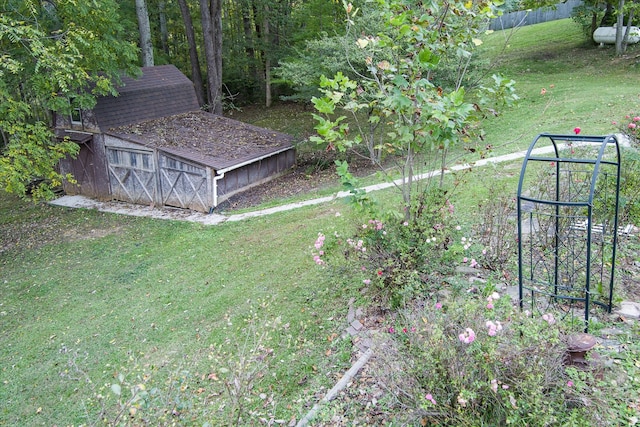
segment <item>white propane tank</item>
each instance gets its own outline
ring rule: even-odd
[[[593,35],[593,39],[596,43],[603,44],[615,44],[616,38],[616,27],[599,27],[594,31]],[[628,44],[632,44],[640,42],[640,28],[633,26],[631,26],[628,40]],[[623,33],[622,31],[623,37],[626,31],[626,27],[623,27]]]

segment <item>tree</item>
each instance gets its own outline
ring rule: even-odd
[[[197,97],[200,107],[205,106],[203,81],[202,77],[194,30],[190,12],[186,0],[178,0],[178,2],[183,20],[185,29],[185,34],[188,43],[191,68],[191,74]]]
[[[150,67],[154,65],[153,44],[152,45],[151,31],[147,6],[145,0],[135,0],[136,6],[136,12],[138,23],[140,38],[140,44],[142,63],[142,67]]]
[[[616,55],[623,55],[626,51],[630,33],[630,28],[633,24],[634,17],[640,9],[640,3],[636,0],[608,0],[604,1],[594,0],[585,0],[582,5],[575,8],[580,11],[590,11],[591,15],[590,31],[588,35],[591,38],[598,25],[598,14],[601,13],[604,6],[604,12],[599,23],[600,26],[614,26],[616,29],[616,39],[615,43]],[[526,0],[522,2],[522,8],[536,8],[553,7],[558,3],[554,0]],[[576,18],[574,9],[574,19]]]
[[[406,221],[417,214],[414,204],[414,192],[418,183],[415,178],[432,153],[440,153],[443,172],[448,147],[470,139],[471,125],[484,113],[483,108],[493,104],[506,104],[515,99],[513,92],[513,82],[494,75],[492,86],[476,86],[465,89],[464,83],[473,49],[482,42],[478,36],[485,26],[485,19],[492,16],[491,2],[425,1],[418,5],[408,0],[376,0],[378,9],[373,11],[384,26],[383,30],[375,34],[358,34],[354,42],[365,54],[367,70],[354,81],[340,72],[333,78],[323,78],[321,84],[323,95],[312,100],[319,114],[315,114],[318,136],[311,139],[343,152],[366,143],[371,160],[379,163],[382,153],[397,159],[402,182],[399,186],[404,200]],[[385,132],[376,139],[369,137],[368,128],[384,123]],[[338,170],[346,184],[353,185],[345,163],[339,163]],[[347,3],[348,22],[352,22],[359,11]],[[339,111],[350,112],[354,131],[345,116],[336,116]],[[492,105],[485,111],[494,111],[496,105]]]
[[[619,0],[618,2],[616,26],[616,53],[618,56],[623,55],[626,51],[628,43],[631,27],[632,26],[635,13],[640,12],[640,3],[636,1],[629,1],[625,3],[625,0]],[[626,22],[626,29],[625,26],[625,20]]]
[[[216,114],[222,114],[222,18],[222,0],[199,0],[203,33],[205,55],[207,67],[207,92],[210,111]]]
[[[46,2],[35,0],[10,1],[0,0],[0,127],[0,186],[10,192],[25,196],[29,184],[36,178],[45,179],[33,188],[33,196],[39,198],[52,196],[51,188],[60,183],[62,178],[56,170],[57,162],[65,156],[77,152],[77,146],[69,141],[56,142],[52,130],[52,112],[67,114],[74,108],[93,108],[96,96],[116,93],[114,84],[120,81],[121,73],[136,74],[137,47],[122,36],[117,4],[112,0],[99,0],[88,2],[65,0]]]

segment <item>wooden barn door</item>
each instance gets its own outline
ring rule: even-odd
[[[206,167],[186,162],[183,160],[169,156],[165,153],[159,153],[160,185],[162,197],[162,201],[164,205],[174,206],[204,212],[208,212],[211,205],[209,202],[207,186],[207,171]]]
[[[133,150],[126,148],[117,148],[107,147],[107,152],[109,179],[112,195],[117,200],[126,201],[138,204],[146,204],[150,205],[155,203],[156,195],[156,175],[153,158],[153,153],[150,151],[143,151]]]
[[[87,142],[78,143],[79,151],[76,158],[69,157],[61,161],[61,173],[71,173],[76,183],[64,182],[64,188],[67,194],[80,194],[91,197],[98,197],[102,196],[96,189],[96,168],[95,164],[97,156],[94,150],[93,140],[89,139]]]

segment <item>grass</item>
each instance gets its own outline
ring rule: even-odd
[[[0,425],[76,425],[97,423],[102,403],[112,416],[119,409],[117,398],[106,385],[118,382],[118,374],[126,374],[127,380],[165,385],[181,376],[174,373],[188,371],[194,376],[192,399],[208,396],[206,404],[193,406],[210,412],[190,415],[210,420],[233,410],[231,395],[224,386],[225,363],[240,357],[248,336],[256,337],[249,344],[274,350],[255,376],[246,380],[244,413],[268,419],[300,418],[321,388],[331,386],[348,365],[350,345],[332,337],[345,327],[346,303],[356,292],[357,284],[342,282],[340,277],[323,274],[313,263],[310,250],[320,229],[326,234],[349,231],[355,214],[341,202],[211,227],[25,203],[3,193],[0,197],[0,289]],[[496,147],[495,154],[524,149],[538,132],[568,133],[578,125],[586,135],[614,132],[611,121],[640,108],[638,47],[632,45],[627,58],[613,58],[612,49],[599,49],[584,42],[578,28],[568,20],[522,28],[512,38],[500,61],[496,55],[506,34],[497,32],[486,38],[484,51],[501,73],[516,80],[521,102],[501,115],[486,122],[487,141]],[[456,204],[459,212],[472,223],[478,202],[490,195],[487,180],[501,179],[511,186],[520,171],[515,164],[484,168],[479,175],[464,175]],[[268,110],[248,110],[234,117],[304,137],[311,131],[310,113],[284,107]],[[155,409],[178,406],[167,390],[169,401]],[[271,338],[260,339],[262,330],[269,330]],[[397,200],[387,192],[378,198]],[[212,374],[222,380],[203,381]],[[179,409],[189,415],[188,405]]]
[[[79,404],[93,393],[87,384],[63,378],[73,354],[89,354],[87,364],[81,368],[95,384],[113,381],[113,375],[128,364],[130,355],[143,355],[150,361],[178,360],[197,355],[212,345],[223,343],[230,333],[235,335],[249,313],[263,303],[270,307],[264,322],[279,316],[291,338],[289,345],[279,348],[275,357],[287,362],[286,368],[276,363],[282,375],[277,379],[279,399],[299,398],[321,386],[313,380],[304,388],[296,384],[311,366],[327,368],[333,358],[326,358],[326,335],[340,330],[347,291],[341,287],[336,289],[311,266],[310,248],[320,228],[329,228],[338,206],[325,206],[215,227],[137,218],[123,218],[98,212],[45,207],[48,216],[61,218],[54,226],[76,231],[74,237],[38,244],[37,235],[32,247],[16,247],[0,254],[2,294],[2,322],[0,358],[2,362],[0,424],[17,425],[92,423],[95,413],[86,418]],[[3,194],[3,202],[21,208],[22,222],[39,221],[42,207],[23,204]],[[203,372],[218,369],[207,365],[206,361],[194,361],[190,368]],[[102,230],[101,237],[92,238],[85,222],[91,223],[91,230]]]
[[[509,32],[497,32],[486,37],[481,55],[488,55],[495,64],[495,69],[505,76],[514,79],[520,100],[516,106],[505,111],[500,116],[485,123],[486,141],[498,148],[496,154],[525,149],[536,135],[542,132],[571,134],[575,126],[581,127],[583,135],[604,135],[618,132],[617,126],[612,124],[631,112],[640,110],[640,46],[630,45],[627,54],[621,58],[615,57],[613,46],[600,48],[587,41],[576,23],[568,19],[519,28],[512,36]],[[543,87],[547,92],[542,94]]]

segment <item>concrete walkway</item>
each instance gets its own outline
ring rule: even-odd
[[[51,202],[51,204],[67,207],[94,209],[101,211],[134,216],[144,216],[159,219],[168,219],[195,222],[207,225],[216,225],[226,221],[239,221],[285,211],[326,203],[349,196],[349,192],[343,191],[330,196],[293,203],[256,211],[239,214],[224,215],[215,213],[207,214],[176,208],[159,208],[122,202],[101,202],[82,196],[64,196]],[[471,164],[461,164],[450,167],[445,173],[505,162],[512,161],[524,158],[527,150],[518,152],[479,160]],[[395,181],[368,186],[362,189],[367,192],[377,191],[400,185],[403,181],[400,179]],[[416,176],[416,181],[441,175],[440,169]],[[547,154],[553,152],[553,147],[549,146],[534,150],[534,155]],[[559,145],[560,150],[565,145]]]
[[[51,202],[51,204],[68,207],[95,209],[106,212],[135,216],[144,216],[159,219],[169,219],[196,222],[207,225],[215,225],[227,221],[241,221],[246,219],[268,215],[275,213],[326,203],[349,196],[349,192],[343,191],[331,196],[287,204],[271,208],[239,214],[224,215],[215,213],[207,214],[176,208],[163,207],[158,208],[122,202],[99,202],[83,196],[64,196]],[[483,159],[470,163],[455,165],[447,169],[445,173],[506,162],[522,159],[526,156],[527,150],[509,154]],[[373,185],[362,188],[366,192],[377,191],[400,185],[403,179],[399,179],[395,181]],[[414,180],[421,180],[441,175],[440,169],[415,176]],[[553,145],[532,150],[532,155],[537,155],[553,153]],[[621,146],[629,146],[629,141],[623,134],[616,135]],[[566,144],[559,144],[557,149],[562,150],[566,148]],[[583,144],[581,143],[574,143],[573,147]]]

